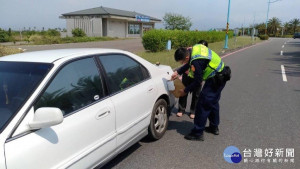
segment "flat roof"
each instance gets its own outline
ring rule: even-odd
[[[136,11],[128,11],[116,9],[104,7],[102,6],[100,7],[92,8],[78,11],[62,14],[62,16],[82,16],[99,15],[105,15],[120,16],[125,17],[136,18],[136,16],[144,16],[149,17],[150,20],[158,21],[160,22],[161,20],[150,16],[135,12]]]

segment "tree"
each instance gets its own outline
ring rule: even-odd
[[[265,23],[263,23],[255,25],[255,28],[258,29],[258,33],[260,34],[264,34],[265,32],[266,27]]]
[[[49,30],[45,33],[49,36],[60,36],[60,32],[55,29],[47,29]]]
[[[290,23],[287,22],[283,24],[284,34],[287,35],[291,27]]]
[[[10,27],[8,31],[8,36],[11,37],[12,35],[12,31]]]
[[[274,34],[276,37],[277,33],[277,28],[280,28],[281,26],[281,22],[278,18],[275,17],[271,18],[268,22],[268,28],[272,34]]]
[[[4,30],[3,31],[0,27],[0,42],[8,42],[9,41],[9,37],[8,33]]]
[[[297,28],[300,23],[300,20],[295,18],[296,19],[291,20],[290,23],[292,25],[293,33],[295,33]]]
[[[166,13],[164,17],[163,18],[165,26],[166,29],[173,30],[189,30],[192,25],[191,19],[189,17],[185,17],[179,14],[171,13]]]

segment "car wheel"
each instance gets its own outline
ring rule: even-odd
[[[148,128],[149,134],[149,138],[153,140],[157,140],[161,138],[164,134],[165,133],[168,126],[167,102],[163,99],[159,99],[155,104],[153,109],[152,112],[150,124]]]

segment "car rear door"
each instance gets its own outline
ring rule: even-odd
[[[105,55],[99,56],[99,58],[106,74],[107,84],[110,90],[111,98],[116,110],[116,120],[117,142],[117,148],[121,150],[127,147],[132,143],[136,141],[147,134],[147,130],[150,122],[151,113],[156,100],[156,96],[157,90],[153,84],[152,80],[147,69],[141,64],[129,56],[121,54],[111,54],[109,55]]]
[[[27,116],[33,116],[34,111],[41,107],[56,107],[61,109],[64,114],[64,120],[61,124],[47,128],[43,128],[26,134],[20,134],[8,140],[5,144],[5,150],[7,169],[22,168],[38,169],[45,168],[76,168],[80,169],[93,167],[100,162],[106,159],[112,155],[116,147],[115,110],[110,98],[106,97],[102,79],[99,75],[99,71],[93,57],[89,57],[71,62],[62,67],[54,77],[41,95],[37,99],[28,113]],[[28,123],[26,116],[23,121],[18,128],[24,128]]]

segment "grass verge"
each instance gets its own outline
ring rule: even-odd
[[[227,52],[248,46],[262,41],[258,38],[256,38],[252,40],[252,38],[248,36],[243,36],[245,37],[240,36],[242,37],[232,38],[228,40],[228,47],[229,49],[224,50],[224,45],[225,41],[222,41],[208,44],[210,49],[211,49],[220,55],[221,55],[226,52]],[[136,54],[152,63],[160,62],[162,64],[171,66],[172,68],[176,68],[180,66],[180,64],[176,62],[175,63],[174,56],[175,50],[173,49],[169,51],[156,52],[156,53],[145,51],[147,52],[137,52]]]
[[[0,58],[2,56],[14,54],[23,52],[22,51],[22,50],[14,48],[11,48],[0,45]]]

